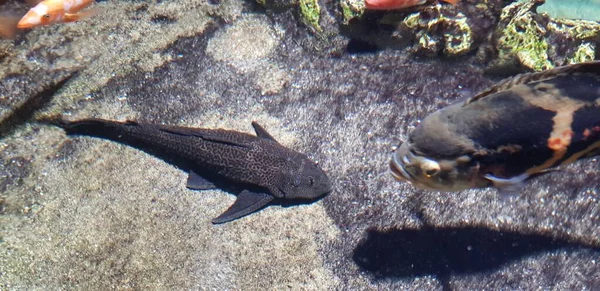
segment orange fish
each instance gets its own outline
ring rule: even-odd
[[[12,38],[16,35],[17,28],[24,29],[57,23],[73,22],[95,14],[100,11],[94,8],[84,12],[78,12],[92,4],[94,0],[47,0],[43,1],[37,0],[24,0],[30,5],[34,6],[22,17],[14,13],[4,13],[0,14],[0,37],[7,38]]]
[[[425,4],[428,0],[365,0],[365,5],[366,9],[373,10],[389,10],[402,9],[411,7]],[[442,1],[453,4],[457,4],[460,0],[442,0]]]
[[[41,2],[29,10],[25,16],[18,22],[17,27],[22,29],[57,23],[72,22],[95,13],[95,11],[79,12],[82,9],[90,5],[94,0],[46,0]]]

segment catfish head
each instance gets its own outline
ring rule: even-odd
[[[288,169],[282,171],[279,176],[275,186],[282,198],[289,199],[315,199],[323,196],[332,191],[332,185],[330,180],[324,171],[320,168],[318,164],[312,161],[305,154],[295,153],[297,154],[290,158],[286,164]]]

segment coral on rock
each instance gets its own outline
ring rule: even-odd
[[[593,60],[595,56],[596,43],[600,35],[600,26],[597,22],[581,20],[553,19],[546,14],[536,12],[537,7],[543,4],[543,0],[530,0],[510,4],[503,9],[500,20],[492,39],[491,45],[493,45],[491,56],[486,56],[489,63],[489,68],[493,70],[527,70],[540,71],[567,64]],[[487,47],[480,51],[482,56],[484,51],[491,48]]]
[[[473,41],[472,33],[466,17],[463,13],[459,12],[442,9],[442,5],[439,4],[426,8],[421,11],[411,14],[402,21],[401,29],[407,31],[409,35],[413,35],[414,43],[413,50],[420,54],[435,56],[442,50],[444,54],[453,56],[467,53],[471,49]]]

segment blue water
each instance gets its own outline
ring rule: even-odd
[[[583,20],[600,21],[600,0],[580,0],[576,1],[564,0],[547,0],[545,4],[539,7],[538,12],[547,12],[551,17],[556,18],[583,19]]]

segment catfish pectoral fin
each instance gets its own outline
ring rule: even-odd
[[[218,187],[208,180],[194,172],[195,171],[190,170],[187,180],[186,185],[187,188],[197,190],[204,190],[217,189]]]
[[[256,211],[262,208],[275,198],[271,195],[266,193],[258,192],[253,192],[245,190],[238,195],[236,200],[226,211],[216,218],[212,220],[212,224],[219,224],[231,221],[240,218]]]

